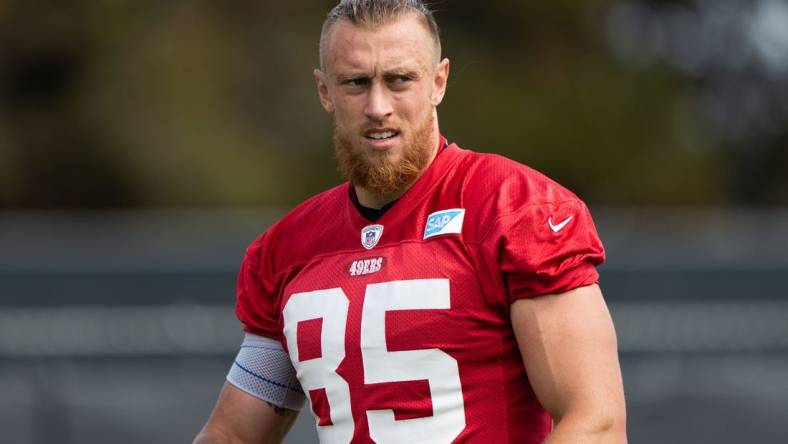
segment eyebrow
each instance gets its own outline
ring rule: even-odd
[[[418,78],[420,75],[418,71],[406,68],[396,68],[384,72],[381,76],[385,79],[389,79],[403,76],[413,78]],[[356,79],[368,79],[374,77],[368,72],[359,71],[345,74],[337,74],[336,78],[340,83],[343,82]]]
[[[383,78],[389,78],[405,76],[406,77],[415,78],[419,77],[418,71],[405,68],[398,68],[396,69],[390,70],[383,73]]]
[[[343,74],[337,74],[336,79],[341,83],[349,80],[360,79],[370,78],[370,75],[368,73],[360,72],[353,72],[355,73]]]

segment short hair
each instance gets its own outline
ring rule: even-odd
[[[408,13],[413,13],[423,19],[434,41],[436,57],[440,61],[441,49],[440,30],[434,17],[433,11],[420,0],[342,0],[328,13],[322,28],[320,40],[320,68],[325,71],[326,54],[331,30],[336,22],[343,17],[355,25],[370,27],[376,27],[387,23]]]

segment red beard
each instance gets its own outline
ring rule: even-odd
[[[392,162],[386,152],[364,152],[356,148],[336,126],[335,122],[334,138],[335,154],[340,172],[354,185],[359,186],[373,194],[381,196],[402,193],[419,177],[430,161],[435,146],[432,137],[434,118],[430,112],[429,118],[408,137],[403,148],[402,154],[399,160]]]

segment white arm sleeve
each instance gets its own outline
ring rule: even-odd
[[[256,397],[279,407],[299,411],[305,402],[305,396],[296,377],[296,372],[292,365],[288,353],[283,350],[282,346],[278,341],[268,338],[246,333],[241,348],[227,376],[227,381],[236,387]]]

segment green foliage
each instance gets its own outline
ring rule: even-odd
[[[15,1],[0,8],[0,176],[0,207],[156,206],[233,206],[290,205],[341,181],[332,160],[330,116],[320,109],[311,72],[317,64],[317,43],[322,19],[333,2],[155,2],[151,1],[75,2],[68,9],[52,3]],[[491,2],[444,2],[437,4],[446,55],[453,61],[448,95],[439,112],[444,134],[467,148],[504,154],[546,172],[591,202],[611,204],[694,204],[726,202],[726,160],[711,144],[695,113],[686,102],[687,83],[668,70],[637,71],[621,65],[610,54],[605,39],[605,14],[610,2],[526,2],[512,0]],[[48,66],[53,59],[63,70],[25,90],[25,71]]]

